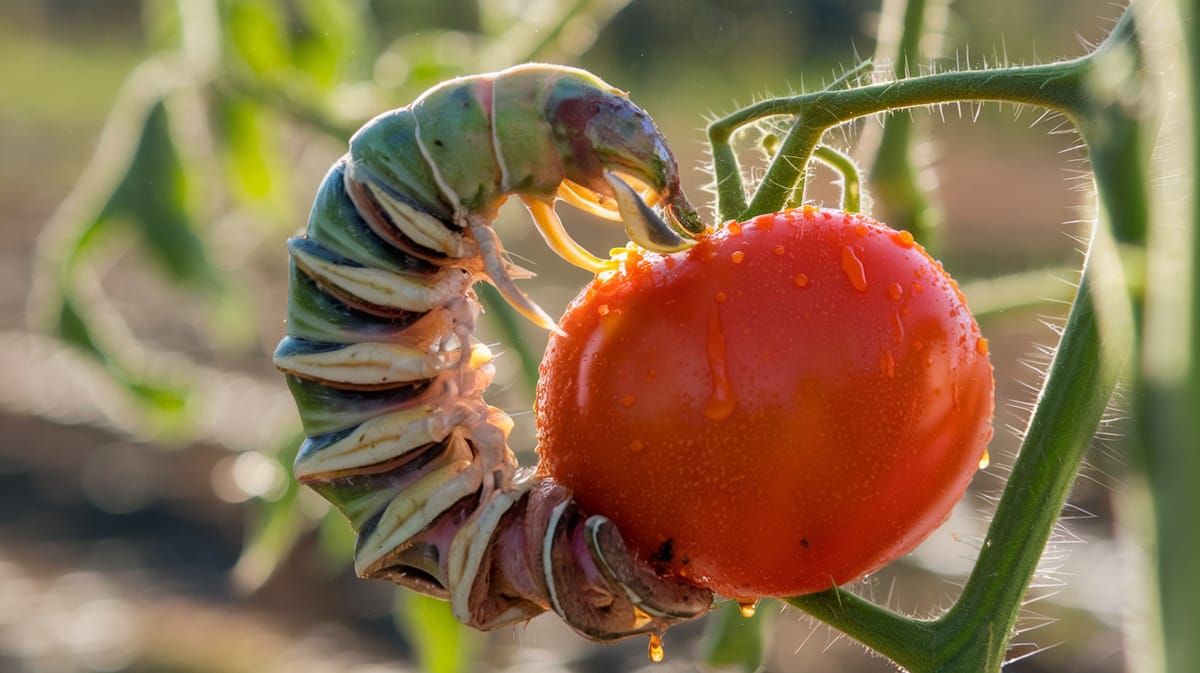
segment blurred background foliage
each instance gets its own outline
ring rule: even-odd
[[[406,2],[350,0],[7,0],[0,9],[0,252],[0,667],[4,671],[611,671],[647,667],[643,642],[593,647],[548,617],[489,635],[461,630],[439,602],[351,578],[349,529],[288,477],[300,424],[269,356],[282,333],[287,278],[284,238],[302,226],[316,186],[357,126],[448,77],[534,60],[580,64],[633,94],[671,138],[697,202],[705,185],[703,124],[757,98],[815,88],[876,50],[878,0],[437,0]],[[914,113],[920,179],[939,211],[938,251],[985,319],[998,376],[998,429],[1021,428],[1045,354],[1030,344],[1049,344],[1071,290],[1082,207],[1078,151],[1035,112],[989,107]],[[1119,635],[1144,621],[1142,557],[1111,511],[1125,477],[1120,421],[1095,452],[1035,593],[1014,654],[1039,652],[1009,670],[1124,671],[1137,656]],[[925,54],[943,67],[1041,61],[1080,54],[1102,35],[1116,9],[1088,0],[1011,3],[959,0],[938,4]],[[892,668],[796,612],[765,603],[753,622],[731,610],[669,632],[665,670],[752,669],[760,656],[767,671],[884,671]],[[909,558],[853,588],[897,608],[930,615],[947,604],[968,569],[1018,434],[1001,430],[992,449],[993,465],[946,526]],[[489,399],[518,420],[514,443],[531,461],[530,370],[545,341],[534,329],[495,322],[481,332],[506,352]],[[507,246],[540,273],[528,291],[554,315],[587,279],[546,251],[521,212],[505,210],[497,226]],[[581,216],[567,223],[595,251],[622,243],[619,230]],[[877,125],[870,121],[845,133],[845,150],[867,142]],[[970,281],[1007,273],[1011,285],[972,285]]]

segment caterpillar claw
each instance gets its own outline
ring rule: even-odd
[[[604,175],[614,192],[617,203],[617,207],[631,241],[642,247],[655,252],[674,252],[686,249],[694,245],[694,241],[682,237],[665,221],[652,210],[630,184],[612,171],[605,171]]]
[[[588,251],[571,238],[551,204],[534,198],[522,198],[532,217],[538,230],[549,247],[565,260],[583,269],[596,274],[615,268],[616,262],[599,258]]]

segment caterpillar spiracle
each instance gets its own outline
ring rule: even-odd
[[[610,520],[581,511],[564,487],[519,466],[506,441],[513,422],[481,396],[495,374],[490,350],[472,338],[480,308],[471,285],[489,281],[522,315],[551,330],[555,323],[513,283],[528,274],[509,263],[491,224],[508,195],[520,197],[549,245],[572,263],[598,272],[609,265],[570,240],[552,207],[558,198],[600,216],[622,220],[632,242],[657,252],[684,249],[703,225],[681,190],[676,161],[652,119],[619,91],[584,70],[528,64],[492,74],[462,77],[432,88],[406,107],[384,113],[364,125],[350,140],[348,153],[332,167],[318,190],[305,233],[288,241],[291,263],[287,332],[273,357],[293,393],[307,437],[295,460],[294,475],[340,509],[356,531],[355,572],[448,600],[460,622],[487,630],[552,610],[581,635],[600,641],[661,632],[672,623],[700,615],[710,607],[711,593],[658,573],[633,556]],[[661,204],[665,219],[646,204]]]

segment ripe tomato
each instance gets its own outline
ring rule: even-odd
[[[985,455],[993,406],[993,379],[986,344],[954,281],[907,233],[894,231],[863,216],[804,208],[728,225],[685,252],[667,255],[630,250],[619,269],[596,278],[569,307],[543,361],[537,399],[540,471],[570,488],[585,510],[612,518],[639,557],[721,594],[740,599],[809,593],[851,581],[910,551],[947,517]]]

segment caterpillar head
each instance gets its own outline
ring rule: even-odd
[[[613,199],[632,240],[645,248],[664,252],[688,247],[690,235],[700,233],[705,227],[682,191],[677,163],[661,132],[647,113],[629,100],[624,93],[607,85],[573,78],[562,78],[548,104],[548,111],[560,150],[564,178],[604,199]],[[646,203],[661,205],[666,217],[665,222]]]

